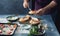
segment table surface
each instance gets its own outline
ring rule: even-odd
[[[42,18],[44,20],[42,20],[44,24],[45,24],[49,25],[47,26],[51,28],[50,29],[46,31],[46,35],[49,36],[60,36],[54,23],[50,15],[37,16],[36,15],[34,16],[33,14],[33,17]],[[20,27],[18,27],[17,30],[16,30],[14,35],[12,36],[28,36],[28,32],[30,31],[26,30],[22,31],[21,32]],[[5,20],[6,20],[6,17],[10,15],[0,15],[0,23],[3,22],[1,21],[5,22],[5,21],[2,20]],[[21,17],[26,15],[20,15],[18,17],[20,16]],[[6,21],[7,22],[9,21]],[[26,33],[26,31],[27,31],[27,32]]]

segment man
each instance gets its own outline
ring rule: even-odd
[[[47,10],[49,10],[55,6],[56,6],[56,4],[54,0],[51,0],[51,2],[47,0],[35,0],[35,10],[33,10],[37,12],[35,13],[41,15],[45,13],[46,13]],[[25,7],[23,8],[28,8],[29,4],[29,2],[28,4],[29,0],[24,0],[23,6]],[[49,4],[49,2],[50,2],[50,3]],[[31,11],[30,10],[30,12],[31,12]]]
[[[58,10],[57,5],[59,8],[59,6],[58,2],[59,4],[59,0],[33,0],[35,1],[35,5],[33,6],[35,6],[34,11],[35,12],[31,14],[35,14],[40,15],[46,14],[51,12],[52,16],[57,8]],[[24,0],[24,3],[23,4],[24,8],[28,8],[29,6],[29,0]],[[59,22],[57,22],[59,18],[59,16],[57,15],[55,19],[55,22],[58,29],[60,32],[59,26],[60,26]],[[32,10],[28,12],[34,12]],[[57,13],[58,14],[59,10]],[[33,3],[32,2],[32,4],[33,4]],[[52,15],[52,13],[53,13],[53,14]],[[57,16],[58,16],[58,17],[57,18]],[[59,19],[59,21],[60,21],[60,20]],[[57,25],[57,23],[58,23],[58,24]]]

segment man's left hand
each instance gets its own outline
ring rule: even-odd
[[[43,15],[45,13],[45,9],[42,8],[36,11],[36,15]]]

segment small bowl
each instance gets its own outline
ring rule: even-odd
[[[44,36],[45,34],[45,33],[41,35],[39,34],[33,34],[30,36]]]
[[[9,16],[8,15],[7,20],[11,22],[16,22],[19,18],[15,16]]]
[[[45,35],[45,31],[44,29],[43,33],[37,34],[31,34],[31,36],[44,36]]]

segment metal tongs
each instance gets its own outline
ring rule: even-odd
[[[28,6],[29,11],[31,11],[32,9]],[[32,15],[30,14],[28,14],[30,13],[28,12],[27,16],[28,15]]]
[[[28,9],[31,11],[32,10],[28,5]]]

